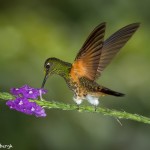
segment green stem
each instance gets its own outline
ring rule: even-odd
[[[141,115],[128,113],[124,111],[119,111],[111,109],[99,107],[97,107],[96,112],[94,108],[95,107],[89,106],[80,106],[79,112],[85,112],[100,113],[104,115],[106,115],[121,119],[128,119],[144,123],[150,124],[150,118],[142,116]],[[41,100],[32,100],[30,101],[34,101],[39,105],[45,108],[49,109],[53,109],[68,110],[76,110],[77,112],[77,106],[75,105],[62,103],[58,102]],[[7,100],[13,100],[14,98],[14,96],[8,93],[4,92],[0,92],[0,99]]]

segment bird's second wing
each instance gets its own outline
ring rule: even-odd
[[[134,24],[130,24],[122,28],[109,37],[104,43],[103,46],[101,53],[99,65],[97,71],[96,79],[97,78],[101,75],[101,73],[111,61],[114,57],[119,51],[127,42],[132,36],[135,33],[139,26],[139,23],[132,23]]]

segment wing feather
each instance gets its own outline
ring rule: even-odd
[[[101,23],[103,24],[98,25],[91,33],[87,39],[78,53],[72,66],[71,70],[71,74],[74,79],[76,75],[77,78],[84,77],[85,77],[91,80],[94,80],[97,72],[97,67],[98,69],[100,59],[101,51],[103,45],[105,29],[106,26],[105,23]]]
[[[139,23],[135,23],[128,25],[122,28],[118,31],[116,32],[112,35],[104,42],[103,47],[101,53],[99,64],[97,71],[96,78],[98,78],[101,74],[101,73],[111,61],[114,57],[127,42],[132,36],[135,33],[139,26]]]

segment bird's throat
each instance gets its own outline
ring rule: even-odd
[[[69,77],[69,75],[71,68],[72,65],[71,64],[60,60],[55,67],[54,71],[54,75],[55,74],[59,75],[65,79],[68,79]]]

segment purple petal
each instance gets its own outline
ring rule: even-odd
[[[38,105],[34,102],[30,102],[27,98],[22,97],[18,97],[20,98],[16,98],[15,100],[10,100],[6,102],[6,105],[10,107],[10,109],[13,109],[26,114],[31,115],[35,115],[37,117],[45,117],[46,115],[45,111],[42,107]]]
[[[11,88],[10,90],[11,94],[15,95],[19,95],[20,93],[20,92],[19,88]]]
[[[12,94],[18,97],[25,97],[29,99],[37,99],[40,94],[43,95],[41,94],[46,94],[47,92],[47,90],[38,88],[36,89],[37,88],[33,88],[27,85],[25,85],[19,88],[12,88],[10,91]]]
[[[10,107],[10,109],[13,109],[26,114],[31,115],[35,115],[37,117],[45,117],[46,115],[45,111],[42,107],[38,105],[34,102],[31,102],[27,99],[36,99],[43,94],[46,94],[47,92],[47,90],[38,88],[33,88],[27,85],[25,85],[19,88],[11,88],[10,92],[15,96],[16,96],[16,99],[14,100],[10,100],[6,102],[6,105]]]
[[[41,108],[36,111],[35,112],[35,116],[38,117],[46,117],[46,114],[44,109],[42,108]]]

